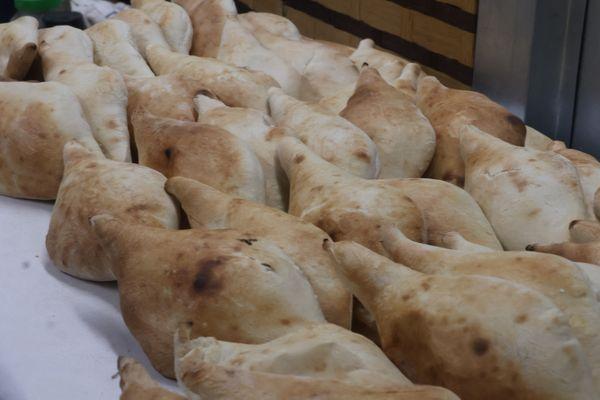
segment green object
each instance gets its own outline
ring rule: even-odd
[[[14,4],[16,9],[20,12],[43,12],[51,10],[57,7],[61,4],[62,0],[14,0]]]

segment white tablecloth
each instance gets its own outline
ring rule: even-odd
[[[102,284],[86,282],[69,276],[57,270],[49,259],[44,244],[52,207],[52,203],[18,200],[0,196],[0,400],[83,400],[118,399],[119,393],[116,363],[118,355],[131,355],[149,367],[148,361],[141,349],[127,329],[120,315],[116,285],[109,283]],[[167,387],[176,388],[175,383],[163,378],[150,368],[152,375]]]

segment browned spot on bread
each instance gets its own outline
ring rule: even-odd
[[[568,183],[571,188],[575,190],[578,190],[580,186],[580,181],[578,180],[572,180]]]
[[[61,75],[67,72],[66,71],[65,69],[61,69],[59,72],[59,75]]]
[[[267,141],[270,141],[274,139],[279,138],[284,136],[283,130],[279,128],[272,128],[265,137],[266,142]]]
[[[421,286],[425,291],[427,291],[431,288],[430,287],[429,283],[425,282],[423,282],[422,281]]]
[[[257,239],[245,238],[240,238],[242,239],[237,239],[237,240],[246,244],[250,246],[252,246],[252,243],[257,241]]]
[[[515,321],[517,324],[521,324],[527,321],[528,317],[526,314],[520,314],[515,319]]]
[[[532,217],[538,214],[542,211],[540,208],[536,208],[536,209],[530,211],[527,215],[530,217]]]
[[[370,162],[370,157],[366,151],[362,149],[357,149],[353,154],[357,157],[368,162]]]
[[[490,344],[488,340],[481,338],[476,338],[472,343],[472,349],[475,354],[479,356],[482,356],[486,354],[489,350]]]
[[[294,158],[294,162],[297,164],[299,164],[305,160],[305,156],[303,155],[299,155]]]
[[[120,126],[118,124],[114,119],[113,121],[112,119],[107,122],[106,127],[109,129],[116,129]]]
[[[510,176],[511,181],[515,186],[520,193],[524,191],[526,187],[530,184],[529,183],[526,179],[516,174],[511,173],[509,176]]]
[[[282,325],[286,325],[286,326],[291,324],[291,321],[288,319],[281,319],[280,322]]]
[[[204,260],[199,263],[199,272],[197,273],[193,283],[193,287],[196,292],[201,293],[209,293],[217,291],[222,287],[221,283],[214,274],[214,269],[221,265],[222,265],[223,261],[218,258],[216,259],[212,259]]]
[[[402,300],[404,301],[408,301],[411,297],[411,295],[410,294],[406,294],[402,296]]]

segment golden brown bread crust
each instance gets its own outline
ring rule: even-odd
[[[512,145],[469,125],[462,130],[460,138],[460,148],[466,167],[465,189],[479,204],[495,231],[504,248],[508,250],[524,250],[526,246],[536,241],[543,244],[566,241],[569,237],[568,226],[573,220],[586,219],[587,213],[584,195],[576,168],[565,158],[553,152],[543,151]]]
[[[56,80],[58,76],[62,74],[64,69],[94,63],[94,48],[91,40],[85,31],[69,26],[54,26],[56,27],[41,29],[38,34],[40,42],[39,53],[40,53],[44,79],[46,81]]]
[[[134,78],[128,77],[126,81],[128,92],[128,114],[130,121],[133,115],[144,111],[159,117],[190,121],[195,121],[196,117],[196,113],[194,109],[193,99],[196,94],[204,89],[204,85],[199,81],[172,74],[158,76],[147,78]]]
[[[97,64],[103,66],[108,66],[118,71],[125,76],[128,75],[139,77],[151,77],[155,75],[147,64],[137,48],[129,26],[126,22],[116,19],[109,19],[97,23],[89,28],[85,31],[92,40],[94,44],[94,59]]]
[[[37,54],[38,46],[37,34],[38,22],[36,18],[29,16],[24,16],[7,23],[0,24],[0,80],[19,80],[24,78],[27,74]]]
[[[550,147],[550,149],[568,159],[576,168],[579,176],[588,212],[591,217],[595,215],[594,207],[595,201],[595,195],[600,185],[600,163],[595,157],[580,151],[573,149],[568,149],[563,142],[554,141]],[[595,220],[598,220],[597,215]]]
[[[329,111],[318,104],[300,101],[288,95],[278,88],[271,88],[269,100],[270,115],[277,124],[287,135],[296,137],[322,158],[340,168],[357,176],[369,179],[378,177],[380,170],[380,161],[377,146],[366,133],[345,119]]]
[[[185,400],[185,397],[160,387],[160,385],[152,379],[142,365],[132,358],[122,356],[118,358],[118,367],[120,378],[120,385],[122,392],[119,400]]]
[[[538,292],[502,279],[475,275],[428,275],[420,273],[382,257],[355,243],[342,242],[329,245],[339,265],[339,271],[353,293],[375,315],[385,354],[414,382],[441,385],[457,393],[463,400],[546,399],[565,399],[575,400],[596,398],[590,369],[581,346],[572,333],[567,319],[549,299]]]
[[[600,338],[597,334],[600,330],[600,306],[594,289],[587,277],[576,264],[566,259],[552,255],[527,252],[515,252],[491,251],[486,248],[473,249],[473,243],[466,242],[472,247],[465,251],[451,250],[412,242],[395,229],[385,231],[383,238],[384,246],[391,255],[393,260],[421,272],[429,274],[470,275],[481,275],[497,277],[528,287],[548,297],[567,317],[574,336],[579,340],[589,362],[593,374],[600,377]],[[522,322],[531,317],[524,313],[517,319]]]
[[[144,12],[135,8],[129,8],[121,11],[112,18],[125,22],[129,27],[135,44],[142,57],[146,58],[146,47],[151,44],[161,46],[167,49],[172,50],[167,42],[159,25]]]
[[[440,387],[424,386],[411,386],[381,389],[370,389],[355,385],[350,385],[336,380],[318,379],[301,376],[295,376],[251,371],[233,367],[227,368],[207,363],[194,363],[183,367],[178,379],[185,388],[191,400],[209,399],[214,400],[304,400],[308,399],[321,400],[459,400],[457,396],[448,390]]]
[[[194,180],[181,177],[168,179],[166,189],[178,199],[187,215],[192,228],[201,228],[216,229],[225,228],[243,230],[248,233],[271,241],[280,247],[296,263],[306,276],[314,290],[324,314],[327,320],[349,329],[351,320],[352,297],[348,291],[344,288],[335,271],[335,264],[322,247],[323,240],[331,240],[327,234],[315,226],[291,215],[264,205],[239,198],[235,198]]]
[[[580,262],[598,265],[600,265],[600,241],[595,241],[593,242],[582,243],[566,242],[543,245],[544,244],[532,244],[527,246],[527,250],[553,254],[563,257],[576,262]]]
[[[385,82],[375,68],[363,67],[354,94],[348,101],[347,105],[340,115],[359,127],[373,139],[377,146],[381,163],[380,178],[420,178],[428,167],[435,150],[435,133],[430,123],[416,106],[410,98]]]
[[[228,16],[237,14],[234,10],[223,7],[224,3],[234,3],[227,0],[177,0],[176,3],[184,8],[190,16],[193,28],[192,47],[190,53],[197,56],[217,58],[223,29]]]
[[[224,340],[245,343],[260,343],[273,339],[308,323],[325,321],[311,287],[296,265],[276,246],[265,240],[233,230],[171,230],[124,224],[109,216],[97,216],[92,219],[94,230],[112,259],[119,284],[120,304],[125,323],[159,372],[169,377],[174,377],[173,335],[181,323],[190,325],[192,337],[211,336]]]
[[[451,232],[457,232],[468,240],[491,249],[502,250],[502,246],[489,222],[475,200],[464,190],[448,183],[443,181],[430,179],[389,179],[381,181],[387,184],[399,189],[402,193],[412,199],[424,216],[427,243],[437,246],[442,246],[445,235]]]
[[[265,203],[271,207],[286,211],[288,206],[289,184],[276,156],[277,143],[284,135],[283,131],[277,127],[267,114],[259,110],[237,107],[228,107],[221,102],[202,94],[195,97],[194,101],[198,114],[198,122],[206,124],[219,126],[244,141],[256,155],[262,166],[265,182]]]
[[[517,146],[523,146],[525,142],[526,128],[522,121],[503,107],[478,92],[452,89],[445,87],[434,77],[429,76],[419,81],[417,93],[417,104],[431,123],[436,132],[437,144],[436,151],[428,172],[428,177],[444,180],[462,187],[464,183],[464,164],[460,154],[459,145],[459,132],[465,125],[472,125],[489,134]]]
[[[219,127],[198,123],[157,117],[147,112],[138,112],[131,117],[140,164],[153,168],[168,177],[181,176],[197,180],[212,186],[226,193],[261,203],[265,203],[265,184],[262,168],[258,159],[246,143]]]
[[[137,164],[112,161],[91,153],[75,142],[70,142],[65,145],[64,155],[65,163],[65,172],[53,210],[48,233],[46,239],[46,248],[53,263],[64,272],[83,279],[98,281],[108,281],[116,279],[112,269],[112,263],[89,226],[89,219],[97,214],[108,213],[127,223],[174,229],[179,228],[178,208],[163,188],[166,178],[158,172]]]
[[[191,47],[193,30],[190,18],[186,11],[178,5],[169,1],[161,0],[132,0],[132,6],[143,11],[160,26],[167,42],[173,50],[184,54],[188,54]]]
[[[329,234],[334,241],[351,240],[358,242],[381,254],[387,254],[380,242],[380,229],[389,224],[400,227],[411,238],[418,241],[426,241],[423,215],[413,201],[400,190],[382,180],[372,180],[359,178],[348,173],[322,159],[295,138],[288,137],[281,140],[278,150],[279,159],[290,180],[290,204],[289,213],[314,224]]]
[[[162,75],[172,73],[181,77],[201,82],[205,89],[213,93],[223,102],[229,106],[252,108],[267,112],[268,89],[272,87],[279,87],[278,83],[271,77],[263,73],[233,66],[213,58],[190,56],[168,51],[161,46],[149,45],[147,49],[148,62],[157,75]]]
[[[84,117],[80,104],[74,94],[64,85],[54,82],[35,83],[25,82],[0,82],[0,157],[0,194],[23,198],[50,200],[55,198],[59,187],[63,172],[62,151],[65,143],[72,139],[76,139],[89,149],[101,155],[101,150],[92,135],[91,129]]]
[[[300,327],[295,330],[268,342],[260,344],[244,344],[217,340],[213,338],[201,337],[190,340],[186,327],[179,329],[175,336],[176,368],[178,376],[186,366],[202,363],[214,364],[224,367],[230,367],[257,372],[276,373],[292,378],[300,376],[328,380],[335,380],[367,389],[381,390],[412,386],[411,382],[403,375],[374,343],[360,335],[333,324],[324,323]]]

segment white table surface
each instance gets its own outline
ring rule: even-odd
[[[47,254],[44,243],[52,208],[52,203],[12,199],[0,195],[0,400],[90,400],[118,399],[120,394],[116,364],[118,355],[131,355],[147,366],[152,376],[167,387],[176,388],[176,383],[162,377],[150,367],[147,359],[139,346],[127,329],[120,315],[116,284],[86,282],[64,274],[54,267]]]

